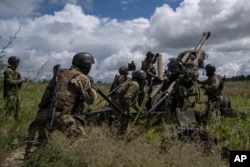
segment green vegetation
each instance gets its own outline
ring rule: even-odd
[[[250,150],[250,82],[225,82],[224,95],[228,96],[231,100],[233,108],[238,112],[244,112],[248,116],[243,118],[224,118],[222,122],[215,124],[211,124],[201,127],[217,138],[217,145],[204,154],[204,147],[200,144],[189,141],[183,142],[176,140],[175,121],[170,121],[152,126],[146,126],[143,120],[129,128],[129,132],[122,140],[117,138],[105,124],[98,126],[86,126],[83,138],[71,145],[68,140],[61,134],[58,131],[53,134],[49,143],[45,148],[41,148],[29,161],[23,165],[35,167],[43,166],[59,166],[63,167],[78,166],[111,167],[115,166],[124,167],[138,167],[136,166],[151,167],[180,166],[229,166],[228,161],[221,158],[222,151],[221,147],[226,147],[233,150]],[[22,111],[20,115],[20,120],[16,120],[9,118],[4,115],[4,106],[2,96],[0,98],[1,102],[0,107],[0,162],[15,149],[22,145],[27,133],[28,126],[34,118],[38,109],[37,104],[38,104],[46,86],[46,83],[26,83],[20,91]],[[88,108],[99,108],[104,106],[105,102],[98,96],[97,104]],[[99,84],[99,86],[106,94],[109,89],[110,84]]]

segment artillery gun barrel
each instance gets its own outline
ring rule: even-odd
[[[201,50],[202,47],[206,39],[207,40],[210,36],[210,32],[205,32],[204,31],[203,36],[199,42],[196,46],[194,50],[197,51]]]
[[[200,51],[205,41],[209,38],[210,34],[210,32],[203,32],[203,35],[201,39],[194,49],[194,51]],[[185,64],[188,60],[190,56],[190,52],[188,50],[182,58],[181,57],[181,62]]]

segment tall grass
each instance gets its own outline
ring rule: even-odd
[[[24,164],[24,166],[40,167],[41,166],[60,166],[64,167],[75,166],[80,166],[111,167],[115,166],[124,167],[149,167],[182,166],[228,166],[228,161],[221,158],[221,148],[226,147],[233,150],[250,150],[250,82],[225,82],[224,95],[230,98],[232,103],[232,107],[238,112],[244,112],[248,116],[243,119],[238,117],[234,118],[225,118],[221,123],[215,124],[209,124],[201,128],[216,136],[219,143],[205,154],[203,145],[188,141],[184,142],[177,140],[175,126],[175,121],[162,122],[156,125],[146,126],[143,120],[129,127],[129,132],[121,139],[116,136],[105,123],[99,126],[86,126],[84,136],[78,141],[72,144],[63,135],[58,132],[53,133],[48,145],[44,148],[39,149],[29,161]],[[0,103],[0,162],[14,150],[22,145],[27,133],[28,126],[34,118],[38,109],[37,104],[39,103],[46,85],[47,84],[32,84],[26,83],[20,91],[21,101],[21,111],[20,118],[16,120],[9,118],[4,115],[4,104]],[[99,96],[96,104],[88,107],[91,108],[98,108],[102,107],[107,103]],[[107,94],[110,84],[100,84],[99,87]],[[0,99],[3,102],[2,96]]]

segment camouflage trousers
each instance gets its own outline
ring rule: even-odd
[[[119,123],[119,126],[117,135],[124,135],[127,131],[128,126],[130,121],[129,119],[130,118],[123,115],[117,111],[113,108],[112,110],[112,114],[115,116]],[[128,111],[126,114],[130,115],[129,114]],[[124,110],[119,110],[122,111]]]
[[[41,146],[45,146],[48,141],[50,134],[54,132],[53,131],[57,130],[61,132],[68,138],[72,140],[72,142],[76,140],[80,137],[81,137],[83,133],[83,129],[80,123],[77,122],[71,115],[65,114],[56,113],[54,122],[53,127],[53,128],[50,132],[48,129],[48,116],[47,112],[39,111],[35,119],[30,125],[28,132],[28,136],[26,142],[25,140],[25,145],[13,151],[11,155],[7,157],[3,163],[0,165],[3,167],[16,167],[21,166],[24,161],[30,158],[35,151]]]
[[[209,100],[206,105],[206,111],[207,117],[207,121],[211,123],[219,123],[220,121],[220,110],[219,103],[220,105],[220,100],[216,100],[216,101]]]
[[[11,116],[15,118],[18,118],[18,116],[20,112],[20,97],[18,96],[9,96],[8,97],[7,96],[5,100],[6,100],[5,106],[6,112],[7,117],[8,116]]]

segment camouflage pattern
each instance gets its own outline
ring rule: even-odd
[[[11,166],[19,161],[22,161],[29,158],[36,149],[47,142],[50,134],[51,133],[56,130],[60,131],[67,137],[74,141],[81,136],[83,131],[82,124],[75,119],[74,120],[73,114],[78,114],[84,111],[84,102],[88,104],[93,104],[97,98],[96,91],[92,89],[90,81],[88,77],[80,72],[79,69],[73,66],[70,70],[60,70],[59,75],[59,85],[64,89],[59,89],[58,96],[58,102],[60,98],[65,98],[66,102],[64,107],[60,106],[56,109],[55,118],[52,130],[50,132],[48,129],[48,113],[50,105],[48,100],[50,97],[50,90],[53,80],[51,80],[45,91],[40,104],[38,112],[34,120],[30,125],[28,132],[28,136],[25,147],[21,149],[22,151],[15,151],[11,156],[7,158],[3,164],[6,166]],[[62,76],[72,77],[69,79],[67,79]],[[64,86],[69,85],[66,87]]]
[[[127,84],[126,85],[126,90],[125,88],[123,92],[120,91],[119,94],[116,93],[117,100],[113,101],[121,110],[122,111],[128,115],[133,111],[142,112],[142,110],[138,105],[138,93],[140,89],[139,83],[137,81],[133,80],[132,80]],[[120,125],[119,134],[123,134],[125,133],[129,123],[129,118],[123,116],[117,112],[114,112],[115,116],[116,116],[120,123]]]
[[[152,78],[156,76],[156,71],[153,65],[155,62],[152,62],[152,60],[145,58],[144,62],[143,60],[142,63],[141,70],[145,71],[147,76],[146,82],[147,80],[147,85],[150,86],[151,84]]]
[[[120,84],[125,84],[125,82],[129,79],[131,79],[126,75],[128,74],[122,74],[120,75],[116,75],[116,76],[112,84],[110,91],[111,93],[114,89],[118,88],[118,86],[122,85]],[[112,95],[110,96],[113,102],[114,101],[116,100],[116,95]]]
[[[20,102],[19,89],[20,89],[22,84],[20,79],[21,79],[20,73],[14,68],[10,66],[8,66],[6,70],[4,72],[4,97],[6,110],[6,114],[14,117],[17,118],[19,113],[20,113]]]
[[[115,88],[129,79],[130,78],[126,75],[119,75],[119,77],[118,75],[116,79],[115,79],[113,84],[112,84],[114,88]]]
[[[209,75],[207,79],[203,81],[199,81],[200,84],[202,84],[202,88],[204,89],[207,96],[208,96],[208,100],[215,101],[219,99],[219,98],[222,94],[221,89],[219,89],[220,81],[220,79],[218,75],[216,74],[214,74],[210,76]]]
[[[219,112],[220,108],[220,104],[222,96],[222,90],[219,88],[221,83],[220,83],[221,81],[218,75],[216,74],[215,74],[208,76],[208,78],[207,79],[203,81],[199,81],[200,84],[202,84],[201,89],[202,87],[205,91],[206,96],[207,94],[208,99],[206,107],[206,116],[209,122],[210,121],[215,121],[217,120],[219,115],[221,114]]]

